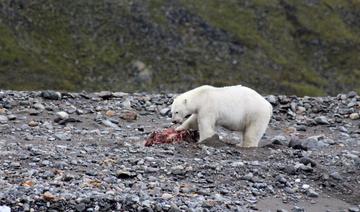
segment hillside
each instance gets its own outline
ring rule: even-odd
[[[49,0],[0,0],[0,89],[53,89],[77,91],[83,90],[166,91],[182,91],[194,86],[207,83],[215,85],[240,84],[249,85],[265,93],[274,93],[304,95],[333,95],[351,90],[360,91],[360,0],[329,0],[325,1],[311,0],[302,1],[286,0],[226,0],[201,0],[197,1],[183,0],[109,0],[103,1],[89,0],[63,1]]]

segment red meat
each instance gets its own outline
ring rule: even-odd
[[[191,142],[195,142],[198,140],[199,136],[198,131],[188,130],[178,131],[174,131],[176,130],[172,128],[168,128],[161,131],[152,132],[149,137],[145,142],[145,146],[151,146],[155,144],[169,144],[178,143],[184,141]]]

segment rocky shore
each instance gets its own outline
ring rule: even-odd
[[[268,130],[263,138],[261,147],[249,149],[236,148],[228,143],[242,142],[240,135],[220,128],[218,134],[225,145],[200,145],[192,143],[168,144],[145,147],[144,142],[151,132],[172,126],[169,115],[173,94],[126,93],[118,92],[80,93],[64,93],[51,91],[22,92],[18,91],[0,91],[0,211],[11,208],[12,211],[278,211],[360,211],[360,96],[354,92],[327,97],[265,96],[274,107],[274,114]]]

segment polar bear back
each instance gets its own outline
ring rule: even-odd
[[[199,113],[207,114],[210,116],[214,116],[218,125],[222,125],[234,130],[238,130],[243,128],[250,122],[252,122],[257,119],[268,119],[272,114],[272,107],[270,103],[254,90],[244,86],[239,85],[237,86],[231,86],[218,88],[210,86],[202,86],[189,92],[190,102],[193,102],[195,108],[199,108]]]

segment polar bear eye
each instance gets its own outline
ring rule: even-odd
[[[180,112],[175,112],[175,114],[178,114]]]

